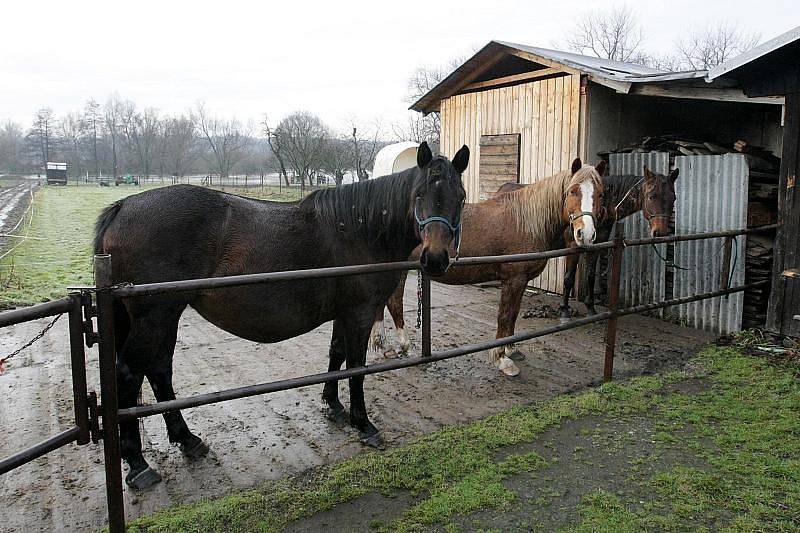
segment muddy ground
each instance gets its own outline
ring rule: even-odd
[[[324,420],[320,386],[306,388],[197,408],[184,412],[190,427],[210,444],[212,452],[205,459],[189,464],[168,442],[162,421],[158,416],[142,421],[146,456],[165,478],[163,483],[144,493],[124,492],[128,519],[169,506],[229,492],[351,456],[363,450],[355,432],[334,427]],[[598,324],[522,343],[528,359],[518,362],[522,372],[517,378],[506,378],[489,365],[484,353],[366,378],[366,391],[371,417],[390,447],[443,426],[481,418],[515,405],[598,384],[602,371],[604,326]],[[0,478],[0,531],[86,531],[104,526],[106,518],[101,444],[65,447]],[[188,395],[323,371],[326,367],[330,324],[296,339],[273,345],[257,345],[222,332],[189,310],[182,319],[176,353],[175,384],[179,396]],[[0,377],[0,456],[5,456],[70,426],[72,413],[65,320],[44,339],[11,362],[8,373]],[[615,376],[622,377],[679,367],[711,338],[708,334],[648,317],[629,316],[621,318]],[[493,337],[499,291],[493,287],[452,287],[433,284],[433,345],[438,349]],[[517,330],[543,327],[557,322],[551,310],[558,305],[554,296],[527,295],[521,309],[528,310],[517,322]],[[0,331],[0,353],[15,348],[40,330],[46,322],[42,321]],[[413,323],[415,277],[410,276],[406,293],[406,318]],[[96,349],[88,351],[89,386],[98,389]],[[152,394],[146,388],[143,400],[152,402]]]
[[[37,186],[37,182],[29,180],[4,178],[0,180],[0,255],[11,246],[18,243],[19,239],[7,237],[12,231],[16,234],[25,234],[24,224],[19,222],[30,201],[31,193]]]

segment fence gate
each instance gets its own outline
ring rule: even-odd
[[[63,314],[67,314],[69,322],[69,338],[74,416],[74,426],[20,451],[9,457],[0,460],[0,476],[8,472],[51,452],[74,442],[81,445],[99,441],[96,393],[87,394],[86,361],[84,346],[84,327],[91,324],[90,319],[84,323],[83,317],[84,309],[91,318],[93,308],[89,294],[85,298],[76,293],[62,299],[21,309],[0,313],[0,328],[49,317],[58,317]],[[86,339],[90,347],[94,341],[93,335],[87,332]],[[33,341],[38,340],[51,326],[47,326]]]

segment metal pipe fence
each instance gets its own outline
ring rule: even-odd
[[[619,309],[618,305],[622,252],[625,247],[736,236],[776,229],[776,224],[758,228],[641,239],[624,240],[618,227],[615,240],[583,247],[513,255],[460,258],[451,264],[451,268],[485,264],[537,261],[600,250],[612,250],[612,282],[608,311],[533,331],[523,331],[507,337],[489,340],[440,351],[431,351],[430,278],[421,272],[422,338],[421,356],[386,361],[366,366],[287,379],[197,395],[168,401],[122,409],[118,409],[113,302],[121,298],[139,298],[175,292],[220,289],[258,284],[360,275],[401,270],[420,270],[419,262],[409,261],[253,274],[133,285],[129,284],[112,285],[111,256],[95,255],[96,287],[84,290],[83,294],[22,310],[0,313],[0,327],[66,312],[70,314],[70,343],[72,355],[76,426],[0,463],[0,474],[71,442],[86,443],[91,438],[94,442],[103,435],[109,527],[112,533],[125,530],[119,428],[119,422],[177,410],[302,387],[436,362],[576,328],[607,320],[603,379],[612,379],[618,317],[740,292],[768,282],[727,287],[727,279],[717,291]],[[99,340],[99,354],[102,430],[99,432],[96,400],[91,393],[87,396],[83,345],[84,335],[89,346]],[[93,316],[97,316],[98,334],[91,329]],[[97,308],[86,302],[93,293]],[[89,316],[81,323],[81,311]]]

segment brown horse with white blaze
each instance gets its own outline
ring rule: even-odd
[[[596,167],[583,164],[576,158],[571,169],[541,180],[515,192],[499,195],[480,203],[466,205],[462,213],[462,238],[460,254],[466,257],[527,253],[554,249],[567,228],[571,226],[574,240],[582,244],[591,244],[595,238],[595,219],[601,206],[603,190],[600,177],[606,164],[602,162]],[[513,334],[523,294],[528,282],[538,276],[546,266],[546,260],[467,266],[453,268],[435,281],[453,285],[473,284],[500,280],[502,284],[501,299],[497,317],[498,326],[496,336],[502,338]],[[387,305],[392,316],[402,352],[406,353],[412,344],[404,328],[403,309],[404,275]],[[518,375],[519,369],[509,356],[515,352],[512,345],[491,350],[491,359],[497,369],[510,376]],[[376,349],[383,347],[385,340],[381,333],[384,309],[380,309],[373,326],[371,344]],[[419,257],[419,247],[411,254],[411,259]]]

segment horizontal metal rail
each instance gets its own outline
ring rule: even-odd
[[[429,356],[398,359],[350,369],[321,373],[232,389],[118,410],[119,420],[145,417],[188,408],[319,384],[329,381],[346,379],[431,363],[516,343],[580,327],[610,319],[615,313],[609,311],[538,330],[521,332],[510,336],[480,342],[433,353]],[[717,291],[650,304],[645,304],[619,310],[616,315],[623,316],[725,295],[743,291],[767,284],[768,280]]]
[[[339,277],[403,270],[416,270],[421,267],[417,261],[403,261],[398,262],[330,267],[313,269],[260,273],[151,283],[110,288],[114,296],[122,298],[126,297],[147,296],[176,292],[216,289],[267,283]],[[573,248],[568,248],[539,252],[493,256],[462,257],[452,262],[451,268],[488,264],[536,261],[614,248],[613,241]],[[625,241],[625,246],[636,246],[734,236],[776,229],[777,224],[756,228],[643,239],[636,239]]]
[[[39,319],[57,315],[70,311],[73,304],[71,299],[69,297],[45,303],[38,304],[28,307],[7,311],[0,313],[0,328]]]
[[[16,468],[34,460],[46,454],[72,442],[77,441],[82,432],[81,428],[77,427],[73,427],[48,438],[33,446],[0,461],[0,476]]]

